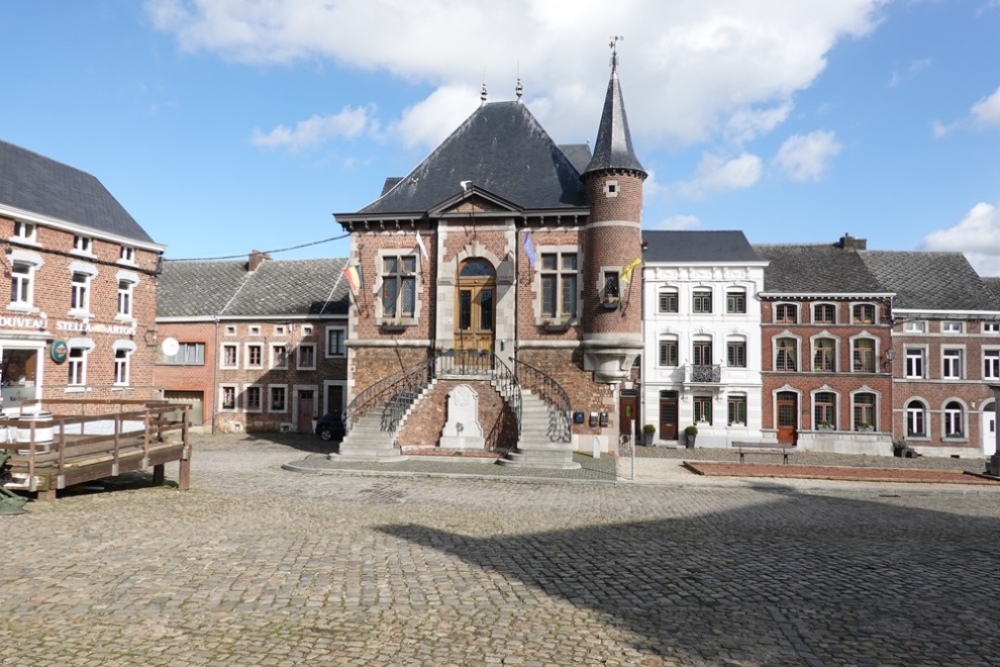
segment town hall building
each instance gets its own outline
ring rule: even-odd
[[[354,287],[348,334],[348,434],[340,449],[341,458],[394,458],[419,445],[509,451],[503,464],[573,468],[573,450],[612,452],[636,409],[635,362],[642,349],[642,293],[640,264],[642,185],[647,175],[633,151],[615,58],[593,152],[585,145],[558,146],[519,99],[494,103],[484,103],[406,177],[388,179],[379,198],[355,213],[336,213],[336,221],[352,235],[348,274]]]

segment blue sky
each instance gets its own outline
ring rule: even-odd
[[[316,243],[342,234],[331,214],[354,211],[376,199],[386,176],[404,176],[477,107],[484,79],[492,101],[512,99],[518,75],[525,86],[524,102],[558,143],[594,142],[609,71],[608,36],[621,34],[619,71],[636,151],[648,172],[643,225],[651,229],[740,229],[753,243],[832,242],[846,232],[868,239],[870,249],[963,251],[983,276],[1000,273],[1000,0],[692,0],[619,2],[528,0],[487,3],[452,0],[91,0],[0,2],[6,56],[0,64],[5,94],[0,109],[0,138],[96,175],[173,259],[220,257],[315,244],[271,256],[284,259],[347,255],[347,240]]]

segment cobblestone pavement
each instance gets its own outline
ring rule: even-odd
[[[322,458],[312,440],[276,442],[223,436],[196,441],[191,491],[144,487],[145,476],[133,475],[108,492],[69,494],[53,503],[30,503],[25,515],[1,517],[7,551],[0,573],[1,664],[40,666],[169,665],[376,665],[626,665],[643,666],[998,665],[995,577],[1000,560],[1000,492],[995,488],[780,480],[720,480],[653,484],[504,478],[303,474],[281,469],[287,462]]]

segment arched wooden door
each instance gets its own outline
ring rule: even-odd
[[[457,278],[454,329],[455,346],[457,350],[484,352],[493,352],[495,329],[496,284],[495,273],[491,263],[480,258],[469,258],[460,265]]]

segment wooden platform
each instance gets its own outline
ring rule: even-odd
[[[154,483],[162,484],[165,480],[164,465],[175,460],[180,463],[178,485],[183,491],[189,487],[191,451],[188,428],[188,406],[162,402],[46,400],[46,409],[54,412],[51,423],[37,420],[8,420],[0,424],[21,434],[18,442],[0,442],[0,448],[11,453],[9,481],[4,484],[7,489],[38,493],[38,500],[54,500],[58,490],[78,484],[149,468],[153,469]],[[97,424],[112,432],[99,435],[87,434],[88,423],[92,432]],[[45,436],[51,426],[51,441]],[[101,413],[86,415],[90,405],[90,411]],[[141,424],[139,428],[128,425]]]

